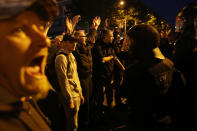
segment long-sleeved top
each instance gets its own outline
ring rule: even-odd
[[[55,68],[59,85],[60,85],[61,93],[67,102],[72,102],[72,98],[80,96],[82,96],[82,91],[79,79],[77,70],[77,66],[75,58],[72,53],[68,53],[64,50],[60,50],[59,52],[64,52],[69,56],[65,56],[64,54],[57,55],[55,59]],[[68,63],[70,64],[68,68]],[[69,62],[68,60],[69,58]]]
[[[75,50],[74,55],[77,61],[78,69],[78,74],[80,79],[85,79],[90,76],[92,76],[93,65],[92,58],[91,50],[91,46],[87,44],[88,45],[82,45],[84,44],[80,43],[77,45],[76,52]]]
[[[95,44],[93,48],[92,54],[93,62],[93,73],[94,77],[98,77],[106,79],[108,79],[112,78],[112,76],[114,68],[114,63],[113,59],[107,62],[103,63],[102,64],[102,59],[103,57],[107,57],[113,55],[111,56],[115,56],[115,52],[111,44],[105,43],[101,40],[98,40]]]

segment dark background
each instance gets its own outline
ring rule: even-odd
[[[175,18],[180,10],[186,5],[191,2],[197,0],[141,0],[141,2],[150,7],[154,9],[155,11],[156,12],[163,18],[173,27],[175,24]]]

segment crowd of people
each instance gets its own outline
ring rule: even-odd
[[[126,112],[129,116],[128,121],[121,117],[121,119],[128,122],[126,130],[137,131],[177,131],[181,130],[196,131],[197,105],[196,85],[197,75],[197,2],[193,2],[183,8],[177,16],[175,31],[172,31],[167,35],[150,25],[144,24],[138,24],[129,29],[126,34],[121,32],[121,25],[113,29],[106,20],[103,29],[100,25],[102,20],[98,16],[93,19],[92,24],[87,33],[85,29],[77,29],[75,28],[80,19],[80,15],[77,15],[72,18],[66,18],[66,30],[61,34],[50,40],[47,35],[48,31],[59,12],[57,4],[54,0],[20,0],[10,1],[6,0],[0,3],[0,27],[2,31],[0,34],[0,103],[0,129],[7,131],[15,130],[24,131],[30,130],[37,131],[49,131],[47,130],[59,131],[96,130],[98,122],[104,120],[115,108],[124,106]]]

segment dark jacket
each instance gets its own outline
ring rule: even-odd
[[[176,51],[174,57],[175,66],[180,70],[182,71],[187,81],[188,82],[192,80],[193,78],[197,76],[197,44],[197,40],[193,38],[187,37],[181,37],[176,43]]]
[[[5,105],[1,104],[0,107],[0,130],[3,131],[51,131],[51,130],[41,116],[41,115],[33,106],[33,105],[28,102],[16,102],[16,103],[8,105]]]
[[[92,54],[91,52],[92,46],[88,44],[86,45],[81,44],[77,44],[76,51],[72,54],[74,55],[77,62],[78,74],[80,79],[84,79],[88,77],[92,76],[93,69]]]
[[[181,129],[186,130],[197,130],[196,122],[197,116],[197,94],[196,96],[197,90],[197,47],[197,40],[193,38],[190,37],[192,36],[183,36],[177,41],[176,46],[176,52],[174,58],[175,66],[182,72],[185,77],[186,81],[186,85],[187,89],[184,93],[185,95],[185,105],[182,107],[184,110],[182,118],[184,122],[181,124]],[[185,129],[182,127],[184,124],[185,128]]]
[[[165,95],[167,92],[172,80],[173,68],[173,62],[168,59],[164,59],[164,60],[154,58],[152,59],[142,61],[138,61],[128,67],[125,74],[125,81],[124,85],[127,87],[127,91],[129,96],[129,103],[131,107],[132,112],[131,115],[132,127],[134,131],[140,130],[141,131],[154,131],[154,129],[157,125],[159,128],[159,121],[166,116],[168,116],[169,110],[168,102]]]
[[[98,77],[100,78],[107,79],[111,78],[113,74],[112,75],[114,68],[114,62],[113,58],[112,60],[108,62],[102,63],[102,58],[105,57],[112,55],[115,56],[115,52],[113,48],[112,44],[108,44],[103,42],[102,40],[98,40],[94,46],[92,53],[93,59],[93,66],[94,64],[93,68],[94,74],[93,72],[94,77]]]

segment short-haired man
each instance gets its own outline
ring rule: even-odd
[[[102,33],[101,39],[97,40],[93,48],[92,57],[93,55],[93,76],[95,89],[98,90],[94,93],[97,94],[97,95],[99,110],[103,107],[104,95],[105,92],[106,94],[108,107],[112,108],[113,92],[112,88],[113,74],[114,64],[115,52],[112,45],[113,39],[113,31],[111,30],[104,30]],[[103,112],[101,109],[100,113]]]
[[[48,52],[48,47],[50,44],[50,42],[44,34],[44,29],[43,25],[48,21],[53,19],[57,14],[58,9],[54,0],[17,0],[13,1],[5,0],[0,2],[0,27],[1,31],[0,36],[0,130],[18,130],[22,131],[27,130],[36,130],[34,131],[46,130],[44,131],[50,130],[40,115],[30,103],[26,101],[26,98],[30,96],[42,97],[46,96],[49,89],[48,81],[44,71]]]
[[[83,106],[81,107],[79,116],[81,117],[79,119],[83,121],[83,123],[88,123],[85,125],[88,126],[87,124],[88,124],[90,116],[90,105],[92,98],[92,67],[93,67],[91,49],[92,49],[92,45],[88,45],[90,44],[86,42],[87,37],[86,39],[85,31],[84,30],[80,30],[75,32],[75,37],[77,40],[77,45],[75,53],[74,51],[73,53],[75,57],[77,62],[79,78],[81,83],[81,88],[82,86],[83,93],[85,100],[85,102]]]
[[[60,48],[55,59],[55,68],[60,88],[60,94],[62,103],[64,107],[65,112],[67,121],[67,126],[66,124],[67,131],[76,131],[78,127],[78,113],[80,105],[80,103],[83,103],[84,101],[83,94],[82,96],[82,91],[78,75],[77,68],[77,64],[75,58],[72,53],[75,50],[76,46],[76,42],[74,38],[70,35],[69,34],[65,34],[62,41],[59,46]]]

